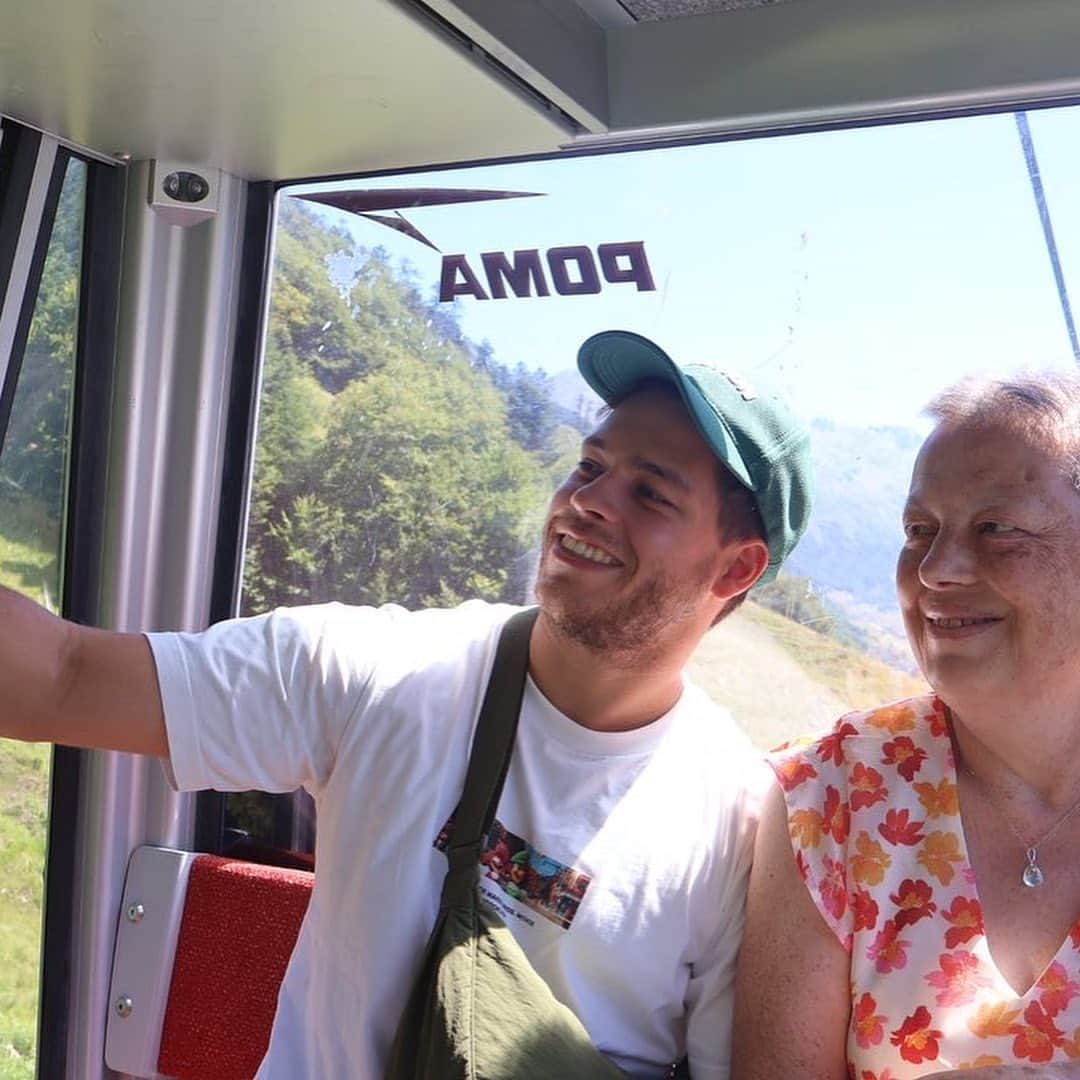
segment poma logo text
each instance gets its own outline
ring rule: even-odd
[[[497,299],[550,296],[552,291],[561,296],[599,294],[604,284],[635,284],[638,291],[656,291],[643,241],[599,244],[595,256],[589,247],[582,245],[561,246],[548,249],[543,260],[538,249],[515,250],[512,255],[499,251],[483,252],[480,257],[487,290],[463,253],[443,256],[439,301],[450,302],[460,296],[471,296],[478,300]]]
[[[450,302],[463,295],[480,300],[550,296],[552,291],[561,296],[598,294],[605,284],[634,284],[639,292],[656,291],[643,241],[598,244],[594,257],[592,249],[581,244],[548,248],[542,260],[539,249],[517,249],[510,255],[498,250],[480,254],[486,288],[464,254],[442,255],[439,301]],[[405,209],[539,197],[541,193],[498,190],[430,188],[352,189],[302,193],[298,198],[335,207],[395,231],[439,253],[440,248],[400,212]]]

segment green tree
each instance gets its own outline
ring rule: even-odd
[[[509,438],[504,398],[461,359],[436,365],[405,354],[390,355],[378,371],[352,384],[334,398],[327,436],[310,460],[311,481],[275,502],[262,537],[263,594],[274,601],[340,599],[358,603],[400,602],[409,606],[454,603],[466,597],[510,598],[515,570],[529,547],[524,525],[543,495],[542,471],[535,459]]]
[[[506,398],[511,432],[516,441],[528,450],[539,452],[550,460],[551,441],[559,420],[557,408],[551,396],[550,379],[546,374],[528,369],[520,362],[513,369],[495,362],[488,365],[489,377]]]
[[[57,522],[61,516],[70,401],[76,343],[79,275],[81,252],[85,166],[73,161],[63,185],[43,270],[0,464],[0,476],[25,496],[40,503],[50,518]]]
[[[312,576],[317,573],[305,551],[316,537],[304,538],[301,531],[312,515],[306,501],[294,506],[316,482],[314,457],[326,435],[333,396],[323,388],[307,366],[291,352],[284,352],[275,344],[269,344],[265,361],[245,564],[244,593],[246,610],[253,611],[293,600],[307,600],[317,583]],[[311,571],[304,577],[305,566]]]
[[[395,267],[381,248],[368,249],[323,223],[321,212],[286,199],[281,211],[245,572],[245,609],[252,612],[279,603],[313,602],[333,598],[362,603],[446,604],[468,597],[519,598],[551,467],[562,452],[546,378],[519,366],[514,370],[498,363],[487,345],[477,348],[465,339],[453,311],[424,296],[409,267]]]
[[[335,282],[329,267],[346,264],[357,257],[356,246],[347,231],[326,225],[302,203],[286,198],[281,201],[276,239],[275,268],[268,323],[268,351],[302,358],[312,374],[325,389],[335,393],[368,368],[370,363],[351,308],[340,284]]]

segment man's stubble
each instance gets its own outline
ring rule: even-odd
[[[542,562],[538,572],[535,591],[543,612],[559,633],[574,642],[604,656],[606,662],[628,667],[639,665],[662,646],[664,631],[697,615],[703,595],[708,591],[716,573],[716,555],[709,555],[697,565],[682,572],[657,573],[639,584],[628,593],[605,600],[601,597],[583,597],[568,578],[545,578]]]

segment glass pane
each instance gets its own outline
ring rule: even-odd
[[[0,463],[0,581],[55,611],[59,602],[65,483],[70,427],[86,165],[73,159],[68,165]],[[51,746],[0,741],[0,945],[0,1080],[30,1080],[34,1077],[42,895]]]
[[[892,586],[901,505],[916,450],[929,425],[920,410],[933,393],[966,373],[1071,365],[1073,357],[1013,114],[1002,115],[361,179],[335,186],[350,193],[350,212],[326,204],[326,188],[296,187],[282,195],[244,590],[244,611],[333,598],[355,603],[449,604],[467,596],[517,601],[526,598],[545,501],[596,417],[598,402],[575,372],[576,347],[591,333],[616,326],[643,333],[680,358],[707,360],[782,391],[812,429],[819,491],[813,524],[784,574],[704,638],[690,671],[766,747],[832,722],[843,711],[919,692],[922,686],[903,633]],[[1080,266],[1080,110],[1064,108],[1032,113],[1030,120],[1066,276]]]

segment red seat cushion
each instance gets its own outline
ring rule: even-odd
[[[165,1016],[158,1065],[159,1072],[186,1080],[250,1080],[265,1053],[276,1006],[279,987],[309,901],[313,880],[311,873],[203,855],[192,863]]]

